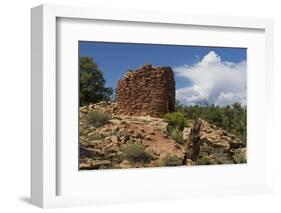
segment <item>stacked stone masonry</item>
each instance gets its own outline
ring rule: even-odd
[[[125,115],[142,116],[161,117],[166,113],[175,111],[175,83],[173,71],[170,67],[153,67],[149,64],[145,64],[140,68],[134,71],[129,70],[125,75],[123,80],[119,80],[116,91],[117,105],[117,112]]]

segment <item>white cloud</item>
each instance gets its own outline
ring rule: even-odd
[[[197,104],[206,104],[204,103],[219,105],[223,106],[237,102],[241,103],[242,105],[246,105],[246,61],[242,61],[237,63],[222,61],[220,57],[214,51],[210,51],[207,55],[205,55],[201,61],[191,66],[185,65],[178,67],[174,68],[175,73],[177,76],[187,78],[191,82],[191,86],[183,88],[178,89],[176,92],[176,98],[183,103],[188,105]]]

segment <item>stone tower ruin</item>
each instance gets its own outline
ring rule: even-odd
[[[125,75],[123,80],[119,80],[116,91],[117,107],[117,112],[121,114],[139,116],[144,116],[161,117],[166,113],[175,111],[175,83],[173,71],[170,67],[153,67],[149,64],[145,64],[140,68],[134,71],[129,70]]]

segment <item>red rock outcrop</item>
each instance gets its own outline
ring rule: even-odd
[[[247,148],[238,137],[206,121],[200,119],[188,121],[182,133],[183,139],[183,143],[177,143],[169,134],[167,130],[168,122],[167,124],[163,118],[133,116],[123,115],[113,113],[117,103],[110,103],[102,102],[80,107],[80,146],[79,150],[80,164],[80,169],[88,170],[93,169],[134,168],[168,166],[185,166],[227,164],[239,164],[247,162]],[[106,113],[110,115],[108,122],[101,126],[95,127],[88,119],[90,114],[97,111]],[[145,161],[141,159],[136,162],[131,161],[126,155],[125,149],[135,144],[144,148],[142,151],[137,150],[133,153],[141,153],[141,157],[150,156],[149,160]]]
[[[170,67],[152,67],[152,65],[146,64],[138,69],[134,71],[128,71],[125,75],[123,80],[119,80],[116,92],[117,104],[117,112],[124,115],[145,116],[160,117],[169,112],[173,112],[175,109],[175,82],[173,72]]]
[[[232,134],[218,127],[203,120],[199,119],[188,123],[190,124],[184,129],[183,134],[186,146],[186,155],[183,163],[188,165],[194,163],[197,165],[220,164],[246,163],[246,147],[239,138]]]

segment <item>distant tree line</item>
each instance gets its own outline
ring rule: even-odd
[[[237,136],[241,139],[244,144],[246,144],[247,130],[247,111],[246,106],[242,106],[240,103],[236,103],[222,107],[213,105],[203,106],[196,105],[192,106],[185,106],[178,102],[176,104],[176,111],[183,113],[184,117],[187,119],[196,119],[200,118],[205,120],[233,134]]]

